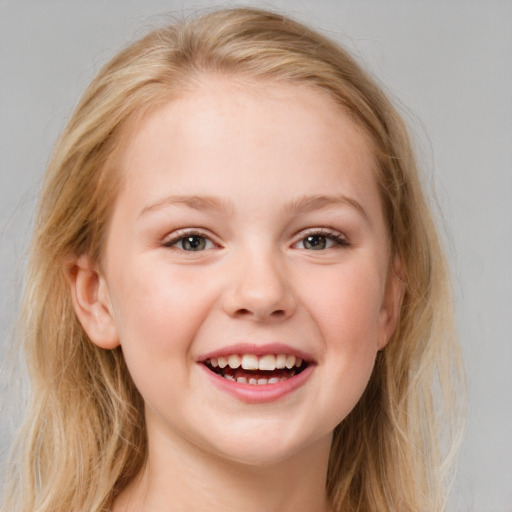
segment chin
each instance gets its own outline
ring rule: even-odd
[[[331,432],[319,438],[314,438],[309,435],[298,436],[294,434],[284,432],[282,427],[276,425],[271,428],[267,425],[251,431],[253,435],[245,428],[242,433],[230,431],[228,437],[212,445],[212,452],[226,460],[241,465],[256,467],[269,467],[290,460],[290,461],[303,454],[308,452],[310,448],[324,442],[328,451],[333,436]]]

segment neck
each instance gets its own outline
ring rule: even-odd
[[[225,459],[183,442],[149,442],[148,461],[140,475],[121,494],[114,504],[114,512],[139,512],[150,510],[157,512],[222,512],[239,509],[248,512],[324,512],[330,511],[325,489],[330,439],[322,440],[283,460],[262,465],[249,465]]]

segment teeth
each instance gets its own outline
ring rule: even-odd
[[[276,359],[274,355],[265,355],[259,359],[259,370],[264,370],[271,371],[275,370],[276,366]]]
[[[258,357],[254,355],[244,354],[242,357],[241,364],[242,368],[246,370],[258,370],[259,366]]]
[[[238,377],[236,378],[228,374],[227,374],[222,377],[231,381],[243,384],[258,385],[262,385],[273,384],[281,382],[287,380],[288,377],[273,377],[268,379],[266,378],[259,378],[257,379],[252,377],[248,379],[244,377]],[[290,377],[294,376],[295,372],[293,372]]]
[[[230,368],[235,369],[239,368],[241,364],[241,359],[238,355],[234,354],[228,357],[228,363],[230,367]]]
[[[224,369],[228,366],[232,369],[237,369],[241,367],[245,370],[252,370],[273,371],[277,369],[286,369],[290,370],[294,368],[299,368],[303,363],[302,358],[293,355],[279,354],[275,355],[269,354],[259,357],[253,354],[245,354],[241,355],[235,354],[231,354],[228,356],[211,357],[208,361],[211,367]]]
[[[284,369],[286,366],[286,362],[287,356],[284,354],[280,354],[276,356],[276,362],[275,364],[277,369]]]
[[[294,367],[296,362],[296,360],[295,356],[292,355],[288,355],[286,359],[286,363],[285,364],[287,369],[290,369]],[[219,359],[219,366],[220,364],[220,357]]]

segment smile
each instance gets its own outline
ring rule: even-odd
[[[281,354],[267,354],[260,356],[253,354],[230,354],[225,356],[213,357],[204,360],[203,364],[211,371],[227,380],[241,384],[258,385],[268,385],[277,384],[287,380],[299,374],[307,368],[308,364],[302,358],[289,354],[279,353]]]

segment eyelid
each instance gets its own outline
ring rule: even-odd
[[[188,237],[202,237],[212,242],[213,246],[219,247],[220,245],[215,239],[212,234],[203,230],[199,228],[183,228],[174,231],[166,235],[163,239],[161,243],[163,247],[171,248],[182,239]]]
[[[323,236],[333,241],[340,246],[348,246],[351,244],[345,234],[335,229],[327,227],[317,227],[303,230],[294,236],[294,242],[290,245],[294,246],[300,242],[305,238],[309,236]],[[174,231],[166,235],[163,239],[161,243],[163,247],[171,248],[183,238],[196,236],[199,237],[203,237],[213,243],[216,247],[220,247],[221,245],[209,231],[206,231],[200,228],[183,228]]]
[[[334,241],[338,245],[342,247],[346,247],[350,246],[350,242],[345,234],[335,229],[327,227],[318,227],[316,228],[309,228],[304,230],[300,232],[295,236],[295,240],[292,244],[292,247],[296,245],[304,239],[309,236],[323,236]]]

